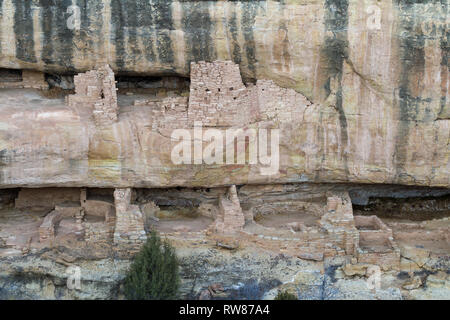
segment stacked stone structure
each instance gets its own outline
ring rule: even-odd
[[[213,231],[220,234],[231,234],[236,233],[242,230],[245,224],[245,219],[240,203],[235,185],[228,188],[227,194],[220,196],[219,201],[219,210],[218,215],[212,227]]]
[[[118,119],[118,113],[119,109],[117,101],[117,91],[114,73],[108,65],[106,65],[95,70],[89,71],[83,74],[76,75],[74,78],[75,88],[75,95],[68,96],[68,105],[76,110],[85,109],[91,110],[95,124],[98,126],[104,126],[114,124]]]
[[[144,218],[139,206],[131,204],[131,188],[125,188],[123,189],[117,189],[114,191],[114,195],[116,211],[116,221],[114,233],[114,243],[119,244],[139,244],[146,240],[146,233],[144,229]]]

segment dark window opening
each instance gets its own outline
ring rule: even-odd
[[[72,92],[67,92],[71,94],[74,93],[75,86],[74,83],[74,75],[72,74],[45,74],[45,78],[51,89],[52,88],[57,88],[63,90],[72,90]]]
[[[98,200],[107,202],[114,203],[114,189],[107,188],[103,189],[99,188],[87,188],[87,200]]]

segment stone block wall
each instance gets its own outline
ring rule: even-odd
[[[87,190],[86,188],[82,188],[80,191],[80,203],[83,208],[85,208],[85,207],[87,200]]]
[[[111,68],[107,65],[104,67],[99,69],[98,71],[101,77],[101,99],[95,103],[94,108],[94,119],[97,126],[106,125],[116,122],[118,118],[118,114],[117,93],[116,84],[114,74]]]
[[[34,71],[28,70],[24,70],[22,71],[22,75],[23,83],[22,81],[23,88],[30,88],[42,90],[47,90],[49,87],[48,83],[45,80],[45,74],[41,72]]]
[[[100,200],[86,200],[86,201],[83,207],[87,215],[95,216],[104,218],[106,223],[115,219],[115,209],[113,204],[109,202]]]
[[[400,264],[400,251],[394,240],[392,229],[388,228],[377,216],[355,216],[355,224],[359,231],[359,235],[360,239],[357,257],[359,263],[367,263],[380,265],[384,269],[398,268]]]
[[[400,267],[400,258],[401,260],[400,249],[394,244],[392,244],[392,248],[388,250],[381,252],[372,252],[360,249],[357,256],[358,263],[365,263],[369,264],[378,265],[384,270],[397,269]]]
[[[392,230],[385,225],[381,220],[381,219],[376,216],[354,216],[355,225],[359,230],[361,237],[361,241],[363,238],[368,240],[385,239],[392,238],[393,234]]]
[[[59,204],[55,206],[55,211],[57,211],[61,213],[64,217],[75,217],[80,216],[80,212],[83,211],[83,208],[75,204]]]
[[[216,61],[211,63],[201,62],[191,64],[191,84],[189,104],[189,122],[202,121],[204,126],[242,126],[257,121],[277,120],[284,122],[300,119],[306,107],[312,104],[307,98],[293,90],[280,87],[270,80],[260,80],[254,85],[245,86],[240,75],[239,66],[230,61]]]
[[[42,188],[36,189],[26,188],[22,188],[19,192],[18,196],[15,201],[15,207],[18,209],[30,209],[43,208],[54,209],[56,205],[66,202],[78,202],[80,199],[80,192],[78,188]]]
[[[256,86],[253,90],[257,90],[259,119],[264,120],[276,119],[282,122],[287,122],[296,119],[300,119],[303,115],[304,109],[312,104],[306,97],[292,89],[281,88],[271,80],[258,80]]]
[[[40,242],[43,242],[48,240],[52,240],[55,238],[56,234],[56,227],[62,219],[63,217],[63,213],[59,211],[55,210],[54,210],[48,214],[44,219],[43,223],[40,225],[39,230],[39,236]]]
[[[83,222],[83,225],[85,241],[90,242],[96,242],[111,243],[113,238],[114,228],[114,223],[94,222]]]
[[[136,100],[133,106],[144,106],[151,107],[152,128],[184,128],[193,127],[195,122],[201,122],[204,127],[241,127],[257,121],[276,121],[287,122],[301,118],[305,110],[311,103],[302,95],[291,89],[285,89],[278,86],[272,81],[266,80],[260,80],[254,85],[244,85],[240,73],[239,66],[231,61],[216,61],[212,62],[191,62],[191,82],[189,99],[185,97],[168,97],[159,101],[154,99],[144,100]],[[114,74],[108,65],[97,70],[75,76],[76,94],[68,97],[68,105],[76,109],[87,108],[92,111],[96,126],[104,126],[115,122],[118,118],[117,94],[115,85]]]
[[[56,229],[62,219],[67,218],[74,218],[76,223],[76,234],[82,235],[84,230],[83,223],[84,212],[84,208],[78,205],[78,203],[62,203],[56,205],[54,210],[47,214],[39,228],[40,242],[48,240],[53,240],[56,236]]]
[[[154,130],[158,128],[172,128],[177,129],[182,128],[186,128],[188,124],[188,98],[184,97],[168,97],[161,101],[143,100],[136,100],[134,103],[135,106],[147,106],[151,107],[152,127]]]
[[[151,223],[155,221],[159,221],[158,217],[157,219],[157,215],[160,211],[160,208],[152,201],[150,201],[140,206],[144,221],[144,226],[146,230],[150,230],[151,224]]]
[[[351,200],[347,192],[343,193],[330,195],[327,199],[327,206],[328,212],[321,218],[320,222],[321,226],[327,230],[330,242],[344,249],[347,254],[354,256],[359,245],[359,233],[355,225]]]

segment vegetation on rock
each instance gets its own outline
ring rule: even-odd
[[[179,269],[179,262],[174,249],[169,242],[161,240],[157,233],[153,231],[147,241],[136,256],[125,279],[124,288],[125,297],[130,300],[169,300],[177,298],[180,284]]]

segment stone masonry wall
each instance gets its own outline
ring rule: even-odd
[[[63,217],[63,215],[60,211],[54,210],[48,214],[44,219],[43,223],[40,225],[39,230],[39,241],[42,242],[49,240],[53,240],[56,235],[56,227]]]
[[[252,89],[257,91],[259,116],[261,120],[268,120],[275,119],[282,122],[287,122],[295,119],[299,119],[303,116],[304,108],[313,105],[306,97],[292,89],[282,88],[277,85],[271,80],[258,80],[256,86],[256,87]]]

